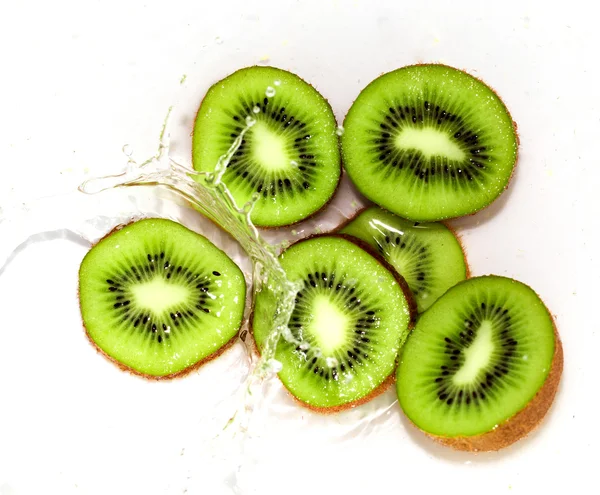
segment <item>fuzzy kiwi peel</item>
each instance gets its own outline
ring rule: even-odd
[[[513,279],[492,275],[471,278],[456,285],[423,314],[402,350],[397,371],[396,389],[401,409],[413,425],[441,444],[463,451],[494,451],[507,447],[525,436],[541,422],[553,403],[563,370],[563,348],[555,323],[545,304],[530,287]]]
[[[550,372],[543,386],[527,406],[493,430],[478,436],[470,437],[444,437],[427,434],[431,438],[444,445],[460,451],[476,452],[487,451],[497,451],[507,447],[524,438],[540,426],[553,403],[560,383],[564,364],[564,354],[561,340],[555,326],[555,336],[556,346]]]

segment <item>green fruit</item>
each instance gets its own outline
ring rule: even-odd
[[[469,279],[452,288],[422,315],[403,349],[397,372],[397,392],[400,405],[407,416],[418,428],[447,444],[463,450],[496,450],[506,446],[525,435],[538,424],[552,403],[562,371],[562,348],[549,311],[533,290],[520,282],[499,276],[487,276]]]
[[[206,238],[173,221],[162,219],[145,219],[127,225],[113,232],[92,247],[82,262],[79,273],[79,293],[82,318],[89,338],[104,353],[121,366],[139,374],[154,377],[165,377],[180,374],[217,355],[236,335],[241,325],[245,304],[246,284],[243,274],[234,262]]]
[[[342,141],[343,162],[349,177],[363,195],[384,208],[402,217],[415,221],[437,221],[475,213],[494,201],[508,185],[517,159],[518,140],[513,121],[505,106],[492,89],[479,80],[461,71],[442,65],[418,65],[399,69],[381,76],[372,82],[360,93],[346,116]]]
[[[319,410],[337,410],[365,401],[374,395],[394,372],[398,352],[406,339],[411,321],[411,305],[394,273],[379,260],[347,238],[333,235],[323,235],[300,241],[288,248],[279,258],[289,280],[302,282],[303,287],[297,294],[289,325],[291,332],[298,342],[293,343],[280,339],[274,357],[284,365],[278,375],[286,388],[301,402],[311,408]],[[274,294],[267,289],[256,296],[252,325],[254,337],[260,350],[269,334],[275,308]]]
[[[251,219],[257,226],[276,227],[298,222],[316,213],[326,205],[336,190],[341,174],[340,154],[336,120],[329,104],[314,88],[293,73],[270,67],[250,67],[239,70],[212,86],[204,98],[197,114],[193,135],[193,166],[197,171],[212,172],[220,157],[225,154],[248,125],[247,118],[255,122],[244,135],[241,144],[230,161],[223,179],[240,207],[258,193],[258,199],[251,214]]]
[[[357,237],[373,246],[386,261],[391,264],[406,281],[417,304],[418,311],[423,312],[450,288],[467,277],[468,271],[463,250],[460,243],[452,231],[441,223],[418,223],[406,220],[376,207],[370,207],[358,213],[340,232]]]

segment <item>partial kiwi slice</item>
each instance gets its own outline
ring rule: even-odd
[[[295,74],[276,68],[255,66],[239,70],[212,86],[208,91],[198,111],[193,132],[193,166],[198,171],[212,172],[220,157],[225,154],[249,123],[254,123],[244,135],[240,145],[228,165],[223,179],[240,207],[252,199],[253,194],[259,195],[250,217],[256,226],[277,227],[298,222],[316,213],[326,205],[336,190],[341,174],[340,152],[336,121],[331,107],[319,92]]]
[[[83,260],[79,272],[79,293],[82,318],[89,338],[102,352],[121,367],[149,377],[170,377],[186,372],[219,353],[235,336],[241,325],[245,304],[246,284],[242,272],[232,260],[206,238],[173,221],[165,219],[142,219],[112,232],[92,247]]]
[[[360,238],[375,248],[400,274],[406,281],[416,302],[419,313],[423,312],[451,287],[468,277],[468,271],[462,246],[452,231],[442,223],[419,223],[406,220],[377,207],[369,207],[359,212],[356,216],[343,226],[340,232]]]
[[[294,243],[280,257],[281,264],[290,280],[302,282],[303,287],[297,294],[288,329],[299,343],[291,343],[281,338],[274,357],[284,365],[278,375],[286,388],[302,403],[312,409],[324,411],[340,410],[368,400],[381,390],[393,373],[398,352],[407,337],[412,315],[412,307],[402,288],[403,281],[379,259],[373,256],[348,238],[338,235],[319,235]],[[255,341],[260,351],[269,334],[275,309],[275,299],[272,292],[265,290],[256,295],[252,324]]]
[[[524,436],[540,422],[552,404],[561,376],[563,364],[562,346],[549,311],[534,291],[523,283],[501,276],[482,276],[461,282],[445,294],[421,316],[402,351],[397,373],[397,393],[401,408],[416,426],[440,442],[460,450],[479,451],[497,450],[507,446]]]
[[[514,123],[506,107],[494,91],[481,81],[462,71],[442,65],[427,64],[406,67],[384,74],[369,84],[358,96],[345,118],[342,140],[342,152],[345,169],[360,192],[375,203],[400,216],[415,221],[435,221],[473,214],[493,202],[508,185],[517,159],[518,141]]]

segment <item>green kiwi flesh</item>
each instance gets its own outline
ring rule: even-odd
[[[537,424],[550,406],[562,371],[562,349],[552,318],[544,304],[532,289],[520,282],[500,276],[483,276],[469,279],[453,287],[421,316],[402,351],[397,372],[397,392],[400,405],[406,415],[417,427],[434,437],[445,439],[447,444],[466,450],[495,450],[517,440]],[[505,428],[512,421],[527,421],[523,427]],[[536,398],[536,407],[528,414],[521,414]],[[489,434],[490,441],[476,442]],[[545,400],[538,401],[542,389]],[[502,438],[503,433],[510,435],[509,440]]]
[[[405,280],[416,302],[418,311],[423,312],[450,288],[468,277],[468,271],[462,246],[452,231],[441,223],[420,223],[406,220],[377,207],[369,207],[360,212],[339,231],[363,240],[375,248],[384,259],[393,266]]]
[[[393,374],[398,352],[407,337],[412,316],[410,303],[394,273],[368,252],[347,238],[335,235],[321,235],[297,242],[281,254],[280,261],[289,279],[304,284],[297,295],[288,328],[301,345],[280,338],[274,357],[284,365],[278,374],[285,387],[303,404],[313,409],[327,411],[338,410],[366,400]],[[275,298],[272,292],[265,290],[256,296],[252,322],[253,336],[260,351],[268,337],[275,308]]]
[[[79,273],[79,296],[83,322],[90,340],[105,354],[122,367],[139,374],[154,377],[173,376],[197,365],[220,351],[238,332],[244,315],[246,284],[242,272],[233,261],[206,238],[173,221],[164,219],[144,219],[129,224],[113,232],[94,245],[82,261]]]
[[[220,157],[225,154],[247,125],[247,117],[256,122],[244,135],[241,144],[228,164],[223,179],[240,207],[247,203],[257,193],[258,199],[251,213],[251,218],[255,225],[263,227],[276,227],[296,223],[314,214],[326,205],[336,190],[341,174],[340,154],[336,120],[329,104],[315,89],[296,75],[278,68],[254,66],[239,70],[213,85],[206,94],[198,111],[193,132],[192,155],[193,166],[197,171],[212,172]]]
[[[490,87],[465,72],[443,65],[427,64],[405,67],[382,75],[369,84],[359,95],[351,107],[344,121],[344,133],[341,139],[344,166],[349,176],[360,192],[378,205],[404,218],[416,221],[437,221],[472,214],[492,203],[508,185],[517,160],[518,140],[514,123],[506,107]]]

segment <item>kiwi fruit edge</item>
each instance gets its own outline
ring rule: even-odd
[[[122,371],[149,381],[166,381],[187,376],[200,368],[205,364],[215,359],[231,348],[239,337],[239,330],[244,326],[245,318],[242,318],[241,324],[237,332],[229,341],[214,352],[189,366],[175,373],[160,376],[144,373],[134,369],[117,360],[111,356],[96,344],[89,334],[82,316],[81,315],[82,326],[84,329],[86,338],[91,345],[97,352]],[[113,234],[132,224],[142,220],[151,219],[162,219],[161,217],[141,216],[132,217],[128,222],[119,224],[112,228],[109,232],[92,244],[90,249],[97,245],[103,240],[109,237]],[[82,309],[80,304],[79,289],[78,284],[78,298],[80,314]],[[248,292],[246,289],[246,298]]]
[[[564,356],[562,343],[555,324],[554,323],[555,350],[550,371],[544,384],[527,406],[493,430],[478,436],[468,437],[443,437],[427,434],[431,438],[444,445],[457,450],[470,452],[497,451],[507,447],[525,437],[533,431],[541,424],[554,401],[561,379],[564,363]]]
[[[449,228],[451,227],[445,222],[461,218],[470,217],[478,214],[485,210],[499,199],[511,185],[519,164],[520,154],[520,146],[521,142],[518,128],[518,124],[513,117],[506,104],[499,94],[490,84],[479,77],[472,74],[466,69],[453,66],[440,62],[419,62],[419,63],[404,65],[395,69],[381,73],[364,87],[362,88],[361,93],[382,76],[401,69],[423,66],[436,66],[453,70],[459,71],[476,80],[487,87],[496,97],[510,117],[516,141],[515,159],[510,176],[509,176],[503,189],[492,201],[475,211],[463,215],[449,216],[437,221],[442,222]],[[388,211],[383,205],[379,205],[369,198],[355,186],[359,194],[367,199],[370,203]],[[344,160],[343,146],[342,148],[342,165]],[[348,111],[344,120],[344,124],[347,117]],[[457,239],[459,238],[453,230]],[[358,94],[353,103],[358,98]],[[466,278],[469,278],[469,273]]]
[[[204,93],[197,107],[190,129],[190,136],[193,136],[197,120],[203,103],[209,92],[219,84],[224,79],[231,76],[240,71],[253,68],[269,67],[278,70],[288,72],[303,82],[317,91],[321,97],[327,104],[331,110],[337,125],[339,124],[328,99],[312,84],[296,73],[288,69],[272,66],[263,66],[254,64],[242,67],[214,81]],[[311,219],[324,211],[334,199],[343,178],[344,171],[340,139],[337,135],[337,146],[339,157],[339,172],[337,182],[331,194],[320,208],[304,217],[293,222],[280,225],[254,225],[260,230],[273,230],[291,228]],[[190,163],[193,163],[194,147],[193,144],[190,153]],[[242,208],[237,203],[234,198],[237,208]]]
[[[484,452],[493,452],[501,450],[524,438],[540,426],[554,402],[560,383],[564,366],[564,353],[561,339],[557,328],[555,315],[550,312],[544,302],[546,310],[552,321],[555,340],[555,347],[550,369],[543,385],[525,407],[519,411],[492,430],[479,435],[471,436],[464,436],[446,437],[429,433],[418,427],[400,408],[400,412],[415,429],[423,433],[429,438],[442,445],[460,451],[473,453]],[[534,291],[538,298],[538,294]]]
[[[403,277],[381,256],[369,245],[363,241],[348,235],[333,232],[315,234],[305,237],[286,247],[286,250],[295,244],[312,239],[322,237],[335,237],[344,239],[352,243],[365,251],[392,274],[394,278],[401,288],[408,305],[410,315],[410,319],[408,328],[409,334],[414,326],[417,316],[416,303]],[[368,394],[356,400],[338,406],[328,407],[318,407],[307,403],[299,399],[292,393],[287,388],[281,380],[280,382],[287,393],[295,402],[303,407],[316,413],[326,415],[336,413],[362,405],[370,401],[384,392],[395,382],[396,368],[395,367],[391,374],[379,385]],[[249,333],[252,346],[260,357],[261,351],[255,340],[253,332],[254,306],[254,300],[249,320]],[[398,355],[396,361],[396,365],[398,361]]]

